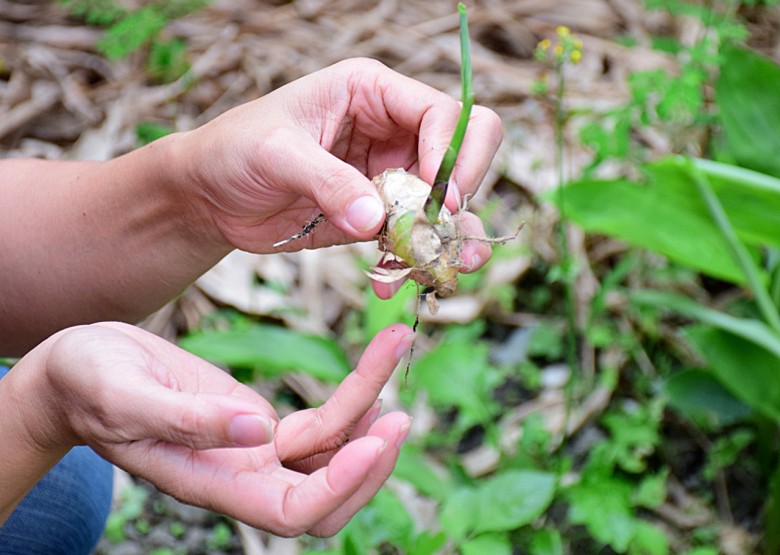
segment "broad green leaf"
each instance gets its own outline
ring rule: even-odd
[[[454,492],[446,501],[441,509],[439,517],[443,530],[453,539],[457,541],[464,539],[476,526],[479,515],[478,513],[479,509],[477,502],[478,497],[475,489],[467,487],[462,487]]]
[[[669,552],[669,540],[663,530],[645,521],[637,521],[635,533],[630,545],[629,555],[667,555]]]
[[[363,546],[364,554],[386,542],[398,547],[405,551],[410,545],[414,535],[414,522],[403,504],[394,493],[384,487],[372,498],[370,502],[357,513],[346,527],[344,534],[356,545]]]
[[[488,360],[488,345],[478,343],[448,340],[439,345],[436,349],[423,356],[414,366],[410,375],[414,387],[422,387],[427,391],[430,403],[435,407],[446,408],[457,407],[466,425],[485,421],[492,413],[492,405],[490,394],[491,384],[489,378],[493,372]]]
[[[665,390],[671,407],[694,422],[709,429],[733,424],[750,416],[753,412],[745,403],[738,399],[715,378],[712,373],[700,370],[687,370],[672,376],[665,384]]]
[[[729,390],[752,407],[780,423],[780,357],[773,353],[744,338],[725,331],[702,325],[688,328],[686,335],[702,355],[706,358],[708,367]]]
[[[688,163],[692,163],[705,174],[740,239],[751,247],[765,245],[780,246],[780,193],[780,179],[725,164],[700,160],[689,161],[675,156],[645,167],[647,182],[584,180],[572,183],[564,189],[564,210],[567,216],[587,230],[617,237],[637,246],[662,254],[679,263],[712,276],[742,284],[745,278],[695,186]],[[551,195],[550,200],[557,201],[556,195]]]
[[[780,150],[780,66],[755,52],[731,46],[723,48],[720,74],[716,87],[716,97],[729,148],[739,164],[745,167],[780,177],[780,160],[777,155]]]
[[[530,555],[564,555],[564,550],[563,541],[560,533],[557,529],[548,527],[535,531],[533,538],[530,545]]]
[[[497,534],[493,533],[480,535],[461,544],[459,551],[461,555],[483,555],[487,554],[494,555],[513,555],[512,546],[507,534]]]
[[[441,553],[443,548],[447,541],[447,537],[445,533],[440,531],[435,533],[427,531],[422,531],[415,539],[413,543],[407,551],[407,555],[435,555]]]
[[[453,488],[448,476],[443,476],[436,472],[426,458],[422,450],[410,444],[404,444],[402,448],[393,474],[394,478],[400,479],[409,482],[421,493],[440,501],[446,500],[452,492]]]
[[[664,308],[674,311],[744,339],[755,344],[772,353],[775,357],[780,358],[780,337],[759,320],[743,319],[712,309],[681,295],[656,291],[640,290],[629,292],[629,298],[632,303],[646,306]]]
[[[716,277],[738,283],[744,280],[741,270],[730,256],[728,246],[716,227],[697,191],[683,174],[676,179],[658,181],[651,178],[648,183],[639,184],[626,180],[603,181],[587,180],[572,183],[564,189],[564,209],[565,215],[588,231],[614,236],[636,246],[660,253],[677,262]]]
[[[740,239],[750,245],[771,245],[780,248],[780,179],[761,173],[732,165],[701,159],[692,159],[692,163],[705,174],[712,188],[726,212]],[[664,162],[670,168],[670,172],[685,171],[685,159],[673,158]],[[665,179],[667,174],[662,174],[657,178]]]
[[[475,487],[465,487],[458,490],[445,502],[441,512],[441,520],[443,528],[454,539],[461,539],[470,534],[511,531],[533,522],[537,518],[546,510],[552,501],[557,487],[557,479],[555,475],[545,472],[530,470],[509,470],[501,473],[480,483]]]
[[[334,340],[323,337],[299,333],[277,326],[262,324],[247,324],[233,329],[223,330],[213,330],[195,333],[182,338],[179,343],[182,348],[210,361],[235,368],[257,369],[266,375],[274,375],[286,372],[302,372],[327,381],[336,382],[344,378],[350,371],[350,364],[345,354]]]
[[[477,489],[477,502],[479,507],[478,518],[474,531],[478,533],[489,532],[509,531],[530,523],[544,513],[552,501],[556,490],[557,480],[555,474],[530,470],[506,471],[481,483]]]
[[[569,504],[569,519],[572,524],[584,524],[592,537],[610,546],[619,553],[624,553],[635,534],[637,523],[631,505],[632,486],[623,480],[609,476],[595,476],[572,487],[568,494]]]
[[[656,474],[644,476],[636,490],[632,498],[633,505],[649,508],[655,508],[659,506],[666,500],[668,488],[667,487],[668,471],[663,471]]]

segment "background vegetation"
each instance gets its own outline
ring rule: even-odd
[[[780,552],[780,315],[780,45],[780,11],[772,0],[563,0],[556,2],[484,0],[469,4],[476,101],[498,110],[506,125],[506,141],[473,206],[496,236],[526,223],[518,240],[499,247],[485,270],[463,279],[460,291],[435,317],[422,310],[421,334],[406,385],[401,371],[383,395],[386,408],[403,407],[416,420],[391,484],[333,540],[276,539],[220,517],[180,505],[132,477],[120,474],[115,507],[99,553],[378,553],[711,555]],[[455,1],[237,1],[0,0],[0,136],[4,155],[106,159],[174,130],[191,129],[227,109],[337,60],[356,55],[370,56],[456,96],[459,92],[459,55]],[[414,320],[417,290],[409,285],[392,302],[374,299],[362,272],[378,257],[373,244],[266,257],[233,253],[177,300],[141,324],[250,381],[284,412],[321,403],[375,332],[389,323]]]

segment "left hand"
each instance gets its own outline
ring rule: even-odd
[[[184,502],[214,510],[278,535],[294,536],[306,533],[323,537],[336,533],[377,492],[391,472],[411,422],[407,415],[395,412],[378,418],[377,396],[409,344],[411,329],[400,324],[381,331],[368,347],[354,372],[347,376],[323,407],[297,412],[280,421],[270,404],[249,387],[239,383],[225,372],[163,340],[130,325],[105,323],[65,330],[36,350],[47,349],[44,389],[37,397],[49,413],[45,418],[31,419],[30,433],[39,445],[50,445],[52,449],[77,444],[88,444],[105,458]]]

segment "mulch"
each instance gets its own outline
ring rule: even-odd
[[[397,71],[460,97],[459,53],[455,2],[448,0],[299,0],[295,1],[217,0],[192,15],[170,22],[162,36],[182,38],[188,46],[191,74],[170,83],[158,83],[145,72],[146,49],[111,63],[95,47],[104,31],[68,14],[62,3],[42,0],[0,0],[0,157],[106,160],[137,147],[136,127],[143,122],[157,122],[180,132],[193,129],[232,107],[265,94],[297,78],[347,58],[363,56],[378,59]],[[537,42],[554,36],[557,25],[568,25],[584,42],[584,60],[567,75],[567,106],[573,109],[603,110],[627,100],[626,78],[632,71],[660,67],[674,69],[673,59],[650,48],[653,34],[671,34],[688,41],[699,29],[696,20],[672,19],[663,12],[647,13],[638,0],[481,0],[469,4],[475,93],[478,102],[496,110],[504,121],[507,137],[474,205],[478,208],[500,194],[502,203],[490,228],[497,234],[510,234],[521,221],[527,222],[516,256],[496,262],[489,270],[491,285],[515,283],[531,266],[529,251],[551,263],[555,257],[551,210],[525,201],[556,185],[551,105],[533,93],[534,84],[546,72],[532,57]],[[264,257],[235,252],[176,301],[142,323],[148,329],[174,340],[219,307],[230,306],[250,314],[275,317],[294,329],[329,334],[349,312],[364,308],[366,279],[353,260],[374,257],[374,245],[360,245],[330,250]],[[490,299],[477,290],[443,303],[440,315],[422,315],[426,323],[467,321],[491,313]],[[310,403],[322,402],[329,389],[300,375],[283,383]],[[269,553],[268,537],[239,526],[237,535],[245,553]],[[678,524],[690,515],[690,495],[678,491],[677,499],[659,519]],[[573,176],[589,157],[572,136],[567,151],[566,171]],[[580,416],[582,424],[609,403],[608,393],[596,391]],[[780,33],[758,32],[756,40],[764,51],[777,56]],[[495,317],[503,325],[519,326],[535,322],[535,315],[519,313]],[[776,29],[776,23],[763,16],[752,21],[757,30]],[[486,462],[474,455],[475,473],[490,471],[490,455]],[[272,552],[296,553],[299,545],[289,541]],[[638,43],[629,49],[613,39],[628,34]],[[509,418],[507,434],[517,428],[520,417],[517,412]],[[697,525],[716,518],[702,509]],[[103,542],[101,553],[119,552],[118,547]],[[573,247],[587,257],[583,237]],[[283,289],[263,287],[264,281],[284,284]],[[141,550],[177,546],[142,544]],[[145,3],[128,1],[120,4],[134,8]],[[660,138],[659,152],[668,145]]]

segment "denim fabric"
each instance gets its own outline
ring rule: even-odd
[[[48,473],[40,480],[16,508],[8,519],[0,528],[0,555],[78,555],[91,553],[102,534],[110,508],[113,480],[113,466],[87,447],[80,446],[74,448]],[[7,368],[0,366],[0,379],[8,372]],[[2,481],[2,469],[0,469],[0,484]]]

